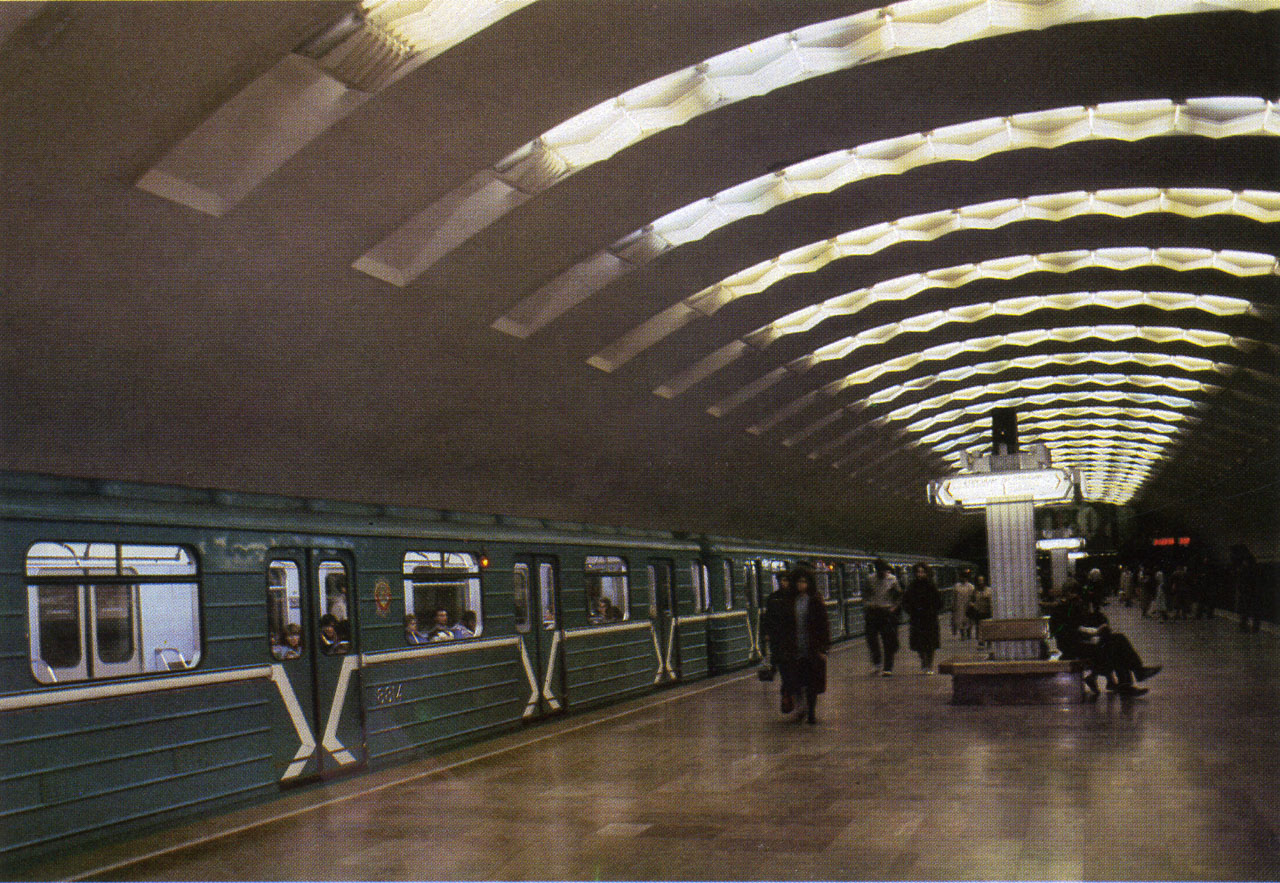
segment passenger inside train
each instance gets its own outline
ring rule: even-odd
[[[452,640],[456,637],[449,623],[449,614],[447,608],[439,607],[434,611],[433,624],[427,634],[428,642],[438,642]]]
[[[289,660],[299,658],[302,652],[301,640],[302,636],[300,624],[290,622],[285,628],[283,638],[273,641],[272,653],[274,658],[278,660]]]
[[[416,616],[412,614],[407,614],[404,618],[404,631],[406,643],[413,645],[423,644],[428,643],[429,638],[418,630],[418,622]]]

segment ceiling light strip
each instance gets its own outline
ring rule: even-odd
[[[1234,215],[1265,223],[1280,222],[1280,192],[1257,190],[1235,191],[1217,188],[1126,188],[1036,195],[1022,199],[1005,199],[907,217],[858,229],[796,248],[737,272],[705,288],[650,319],[591,357],[588,363],[604,371],[614,371],[697,316],[710,316],[727,304],[757,294],[794,275],[814,272],[842,258],[869,256],[898,243],[935,240],[957,231],[978,229],[989,230],[1029,220],[1058,222],[1082,216],[1099,215],[1125,218],[1160,212],[1194,218],[1216,215]]]
[[[858,409],[887,404],[906,394],[926,389],[940,383],[955,383],[965,381],[977,376],[1000,374],[1010,371],[1031,370],[1054,366],[1073,366],[1095,364],[1111,367],[1129,364],[1137,364],[1149,368],[1174,368],[1191,374],[1211,372],[1228,377],[1236,369],[1232,365],[1196,357],[1140,352],[1110,351],[1095,351],[1036,355],[962,366],[880,389],[852,404]]]
[[[1258,12],[1280,7],[1280,0],[1162,0],[1158,3],[1102,3],[1092,0],[950,0],[907,0],[884,7],[814,24],[747,44],[641,85],[602,102],[544,132],[485,171],[514,191],[530,194],[542,193],[579,171],[668,128],[685,124],[707,112],[807,80],[876,61],[1006,34],[1042,30],[1063,24],[1235,10]],[[427,268],[466,239],[449,238],[436,242],[435,229],[422,230],[431,248],[419,247],[417,257],[399,270],[402,275]],[[481,207],[467,206],[455,191],[441,200],[467,215]],[[431,206],[423,213],[438,215],[442,228],[452,225],[454,213]],[[381,244],[365,256],[376,259]],[[404,252],[404,244],[395,244],[390,250]]]
[[[1192,379],[1165,375],[1106,373],[1050,375],[984,384],[959,389],[898,408],[874,419],[880,426],[911,420],[919,414],[945,407],[954,402],[974,400],[992,395],[1005,395],[1019,391],[1084,386],[1161,388],[1180,393],[1218,393],[1221,387]]]
[[[296,154],[387,84],[533,0],[374,0],[288,55],[237,93],[172,148],[136,182],[139,189],[214,216],[223,216]]]
[[[1091,338],[1113,342],[1137,339],[1163,344],[1189,344],[1201,347],[1229,347],[1248,352],[1261,346],[1260,342],[1207,330],[1155,326],[1107,325],[1031,329],[1026,331],[968,339],[939,345],[872,365],[833,381],[800,397],[769,414],[745,430],[752,434],[761,434],[820,400],[833,397],[848,388],[870,384],[889,375],[906,372],[930,362],[946,362],[964,356],[1008,346],[1029,347],[1050,343],[1077,343]],[[758,392],[749,384],[707,409],[712,416],[723,416],[755,396]]]
[[[1104,422],[1096,421],[1083,425],[1064,420],[1056,421],[1058,426],[1071,428],[1046,429],[1024,429],[1021,413],[1019,419],[1019,442],[1028,444],[1039,443],[1051,445],[1055,442],[1079,439],[1114,438],[1130,441],[1139,441],[1149,439],[1170,442],[1181,433],[1184,427],[1165,423],[1145,423],[1137,420]],[[931,446],[934,450],[942,453],[989,443],[991,430],[980,429]]]
[[[1018,316],[1041,310],[1065,311],[1089,307],[1116,309],[1150,307],[1164,311],[1195,310],[1218,316],[1270,315],[1270,307],[1237,298],[1178,292],[1148,292],[1124,290],[1108,290],[1031,296],[964,305],[917,315],[866,330],[822,346],[807,355],[786,363],[790,371],[802,373],[823,362],[844,358],[862,347],[880,345],[904,333],[927,333],[952,323],[975,323],[997,316]],[[664,398],[674,398],[740,358],[749,350],[749,340],[740,338],[720,348],[656,388],[653,393]],[[1025,272],[1039,272],[1041,267],[1029,256],[1021,256]]]
[[[913,434],[923,436],[961,421],[989,421],[992,408],[1043,409],[1049,406],[1060,407],[1059,403],[1068,403],[1072,406],[1090,403],[1090,410],[1101,414],[1111,405],[1118,411],[1129,411],[1136,408],[1151,408],[1163,411],[1194,411],[1201,407],[1201,402],[1180,396],[1108,389],[1060,390],[1007,397],[990,401],[979,401],[922,418],[898,430],[906,438]],[[869,430],[885,427],[888,423],[879,419],[860,422],[838,438],[839,445],[830,443],[809,455],[809,459],[820,459]],[[836,462],[838,466],[869,448],[868,442]],[[911,439],[915,443],[932,450],[918,439]],[[836,415],[845,414],[842,408]]]
[[[1273,103],[1262,98],[1231,96],[1193,99],[1180,104],[1164,99],[1107,103],[1090,107],[1074,106],[977,120],[838,150],[744,182],[671,212],[620,239],[540,287],[493,323],[493,328],[523,339],[622,275],[675,248],[699,240],[733,221],[760,214],[804,196],[829,193],[852,183],[941,162],[978,160],[1003,152],[1032,148],[1049,149],[1070,144],[1104,140],[1134,141],[1173,135],[1193,135],[1213,138],[1280,135],[1280,118]],[[494,205],[476,204],[449,222],[505,211],[496,201]],[[370,260],[372,269],[415,277],[422,269],[386,268],[373,251],[360,260]],[[389,256],[410,252],[420,241],[398,241],[394,235],[384,243]],[[520,190],[500,198],[514,198]],[[712,310],[714,301],[701,306]],[[427,210],[439,214],[444,208]]]
[[[1180,429],[1182,424],[1195,424],[1199,418],[1178,411],[1143,408],[1104,406],[1049,408],[1027,411],[1020,410],[1018,414],[1019,432],[1052,431],[1076,427],[1087,427],[1105,430],[1132,428],[1137,429],[1172,425]],[[985,419],[978,418],[966,423],[959,423],[923,436],[921,442],[939,449],[958,443],[969,444],[991,439],[990,415]]]

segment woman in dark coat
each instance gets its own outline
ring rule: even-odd
[[[814,571],[802,565],[793,569],[790,575],[790,590],[772,607],[775,612],[771,619],[771,654],[781,676],[784,713],[795,707],[802,696],[806,706],[797,710],[796,721],[806,720],[811,724],[816,723],[816,702],[818,694],[826,690],[826,656],[830,640],[829,623],[824,599],[817,592]]]
[[[940,634],[938,618],[943,606],[942,596],[929,572],[927,565],[919,563],[914,566],[912,579],[903,596],[903,608],[909,616],[909,647],[919,654],[924,674],[934,674],[933,661],[935,652],[940,645]]]

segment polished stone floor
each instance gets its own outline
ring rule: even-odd
[[[893,678],[870,678],[866,644],[850,641],[832,653],[830,691],[822,698],[817,726],[791,724],[776,712],[776,687],[741,673],[536,727],[438,758],[362,777],[45,866],[37,875],[142,880],[325,879],[1026,879],[1279,879],[1280,873],[1280,638],[1271,633],[1243,635],[1227,620],[1157,624],[1113,605],[1109,612],[1149,663],[1165,664],[1147,696],[1131,700],[1105,695],[1095,702],[1063,707],[961,707],[949,705],[950,678],[922,676],[914,654],[903,652]],[[962,648],[945,633],[941,658]]]

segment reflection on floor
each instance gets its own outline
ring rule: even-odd
[[[247,830],[106,871],[104,879],[1274,879],[1280,875],[1280,640],[1272,633],[1242,635],[1226,620],[1156,624],[1112,603],[1109,613],[1148,661],[1166,665],[1147,696],[1133,700],[1104,695],[1095,702],[1061,707],[957,707],[949,704],[950,678],[921,676],[915,654],[902,651],[894,678],[872,678],[864,642],[845,643],[832,655],[830,691],[821,699],[818,726],[795,725],[777,714],[776,688],[744,672],[546,725],[417,764],[384,771],[48,866],[41,876],[76,874],[244,825]],[[962,648],[945,627],[941,659]]]

